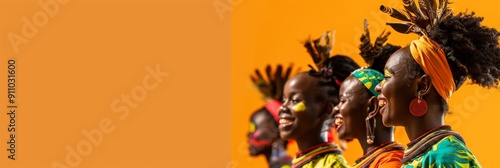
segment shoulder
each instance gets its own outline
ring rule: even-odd
[[[334,168],[348,168],[349,166],[347,162],[344,157],[340,154],[336,154],[332,153],[331,154],[327,154],[322,157],[315,159],[312,161],[304,165],[302,168],[325,167]]]
[[[337,168],[340,168],[349,167],[349,166],[346,160],[343,156],[344,155],[338,154],[327,154],[329,155],[325,156],[325,166]]]
[[[441,165],[448,167],[467,167],[479,164],[474,156],[461,140],[451,135],[444,138],[432,146],[428,152],[422,156],[422,160],[423,164],[428,165],[435,165],[439,167]]]
[[[377,157],[370,166],[371,167],[401,167],[402,165],[402,159],[404,155],[404,151],[402,150],[393,150],[395,151],[391,151],[382,153],[378,156]]]

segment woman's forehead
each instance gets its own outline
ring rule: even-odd
[[[363,87],[360,86],[363,86],[359,80],[355,77],[353,76],[349,76],[349,77],[345,79],[340,88],[340,94],[343,94],[357,92]]]
[[[319,82],[318,78],[310,76],[311,75],[305,74],[298,74],[296,75],[286,82],[285,87],[285,92],[289,92],[287,93],[294,92],[303,92],[312,89],[317,88]]]

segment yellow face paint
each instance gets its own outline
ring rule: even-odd
[[[302,102],[299,103],[293,107],[294,111],[297,112],[302,112],[306,111],[306,107],[304,103]]]
[[[393,76],[391,72],[390,72],[386,69],[384,69],[384,76],[387,77],[392,77]],[[381,85],[384,85],[386,83],[386,79],[384,78],[385,79],[381,81]]]
[[[250,128],[249,129],[250,133],[253,133],[255,130],[255,124],[251,122],[250,124]]]
[[[392,77],[393,76],[392,73],[391,73],[386,69],[384,69],[384,75],[387,77]]]

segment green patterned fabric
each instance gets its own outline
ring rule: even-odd
[[[376,70],[367,68],[363,68],[355,71],[351,74],[355,77],[361,82],[364,84],[364,85],[373,95],[378,96],[379,92],[378,94],[375,90],[376,85],[380,83],[383,79],[384,81],[384,75],[380,72]]]
[[[481,166],[474,155],[469,151],[462,141],[461,141],[451,134],[450,136],[447,136],[432,146],[426,153],[411,160],[409,162],[403,163],[403,168],[480,168]]]

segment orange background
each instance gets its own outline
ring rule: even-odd
[[[232,98],[231,134],[232,150],[231,154],[235,167],[245,168],[254,167],[266,167],[264,157],[251,158],[248,153],[246,139],[246,134],[250,115],[256,110],[262,107],[263,103],[258,92],[252,88],[249,75],[253,73],[254,68],[264,68],[266,64],[284,64],[293,63],[304,70],[308,69],[307,64],[314,64],[300,43],[310,36],[317,37],[326,30],[336,29],[336,44],[333,52],[350,56],[360,64],[365,65],[358,53],[359,38],[363,29],[363,19],[368,19],[373,39],[385,29],[393,32],[389,39],[390,43],[404,45],[418,36],[412,35],[402,35],[395,32],[389,27],[385,26],[385,22],[389,20],[389,16],[382,13],[378,9],[381,4],[397,7],[401,4],[401,0],[369,0],[339,1],[325,0],[305,1],[291,0],[287,1],[251,0],[242,0],[240,4],[235,7],[232,17],[232,72],[231,76],[232,86],[231,92]],[[483,167],[494,167],[500,165],[492,152],[500,150],[497,142],[500,137],[498,124],[500,115],[496,107],[500,96],[499,90],[487,90],[474,85],[463,85],[450,100],[450,107],[453,113],[446,116],[446,122],[463,135],[466,140],[467,145],[479,160]],[[500,28],[500,21],[497,17],[499,2],[486,0],[471,1],[455,0],[451,6],[457,11],[475,11],[477,15],[485,17],[484,25]],[[363,154],[356,141],[355,141],[348,144],[348,150],[344,152],[346,158],[351,163]],[[397,127],[396,132],[396,140],[404,144],[409,143],[403,128]],[[288,152],[293,156],[297,149],[296,145],[291,145]]]
[[[39,24],[38,31],[26,44],[20,44],[18,54],[11,45],[7,35],[12,32],[22,36],[23,16],[32,21],[37,12],[44,11],[38,2],[47,2],[52,0],[18,0],[0,2],[0,154],[0,168],[58,167],[51,164],[57,162],[71,168],[66,162],[67,146],[75,151],[79,144],[88,144],[88,138],[81,132],[99,129],[101,121],[111,121],[112,132],[104,133],[101,143],[80,151],[88,152],[76,166],[85,168],[192,167],[225,167],[230,161],[230,44],[230,13],[225,13],[226,20],[220,20],[212,5],[213,0],[189,0],[175,1],[153,0],[71,0],[66,4],[59,4],[59,11],[44,24]],[[17,148],[15,161],[8,159],[7,143],[8,137],[7,127],[9,120],[6,115],[7,95],[7,58],[15,58],[17,62],[17,100],[18,104],[16,136]],[[135,108],[120,102],[117,107],[130,109],[129,115],[121,120],[122,113],[115,113],[112,108],[113,102],[121,100],[122,95],[130,95],[142,87],[144,78],[150,76],[147,70],[148,66],[155,70],[159,64],[159,71],[169,74],[139,102]],[[147,82],[153,85],[156,80],[150,77]],[[43,16],[38,21],[43,23]]]

